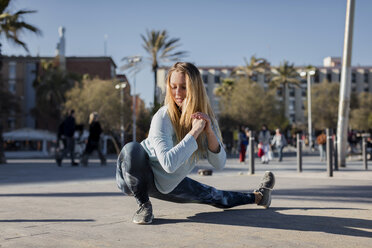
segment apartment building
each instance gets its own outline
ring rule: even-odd
[[[212,107],[217,115],[220,113],[218,98],[214,94],[214,89],[219,86],[223,79],[229,77],[235,66],[198,66],[210,100]],[[289,86],[286,98],[288,102],[287,107],[288,116],[291,123],[306,123],[304,112],[305,110],[304,103],[307,99],[307,82],[305,78],[298,77],[301,82],[301,87]],[[323,66],[317,66],[315,75],[312,79],[312,84],[317,84],[324,81],[333,82],[340,82],[341,78],[341,58],[335,57],[326,57],[323,62]],[[372,66],[356,66],[352,68],[351,82],[352,86],[351,88],[352,92],[372,92]],[[160,67],[157,74],[158,86],[156,90],[159,101],[164,101],[166,85],[166,78],[168,67]],[[258,82],[262,87],[267,88],[270,81],[270,76],[259,74],[251,77],[252,80]],[[277,96],[279,100],[282,100],[282,89],[277,89]],[[306,70],[305,66],[300,66],[295,68],[299,72]]]
[[[1,119],[5,131],[28,127],[31,128],[41,128],[37,126],[37,121],[32,114],[32,110],[36,105],[36,94],[33,83],[41,72],[40,64],[42,60],[55,60],[57,57],[42,57],[20,56],[2,56],[2,68],[1,70],[2,86],[20,100],[20,110],[19,114],[13,113]],[[116,77],[116,65],[111,57],[65,57],[65,67],[67,71],[76,73],[81,75],[88,74],[93,77],[98,77],[102,79],[112,79]]]

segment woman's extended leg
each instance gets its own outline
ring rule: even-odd
[[[240,205],[255,203],[255,193],[245,193],[229,191],[218,190],[215,188],[198,182],[190,178],[186,177],[174,190],[167,194],[151,194],[152,197],[173,202],[182,203],[199,203],[212,205],[216,207],[223,208],[229,208]]]

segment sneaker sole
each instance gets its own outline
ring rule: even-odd
[[[154,216],[153,214],[150,220],[151,221],[146,222],[144,221],[138,222],[134,220],[132,222],[136,224],[142,225],[151,224],[154,217]]]
[[[274,174],[272,174],[273,178],[273,181],[272,186],[271,184],[269,188],[265,188],[270,191],[269,199],[268,199],[266,204],[264,205],[257,204],[259,205],[257,206],[261,206],[265,208],[266,209],[268,209],[270,207],[271,203],[271,198],[272,200],[271,194],[275,185],[275,178]],[[273,173],[270,171],[266,171],[265,174],[268,173]]]
[[[269,208],[271,204],[271,198],[272,200],[271,196],[271,192],[269,198],[269,199],[267,204],[265,205],[261,205],[266,209],[268,209]]]

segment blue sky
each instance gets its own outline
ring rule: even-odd
[[[13,0],[11,10],[26,9],[36,10],[37,13],[28,15],[26,21],[40,28],[44,34],[40,37],[25,33],[21,38],[28,43],[31,55],[54,56],[58,35],[58,27],[62,25],[66,27],[66,56],[104,56],[104,34],[108,35],[108,55],[113,58],[118,67],[122,66],[121,58],[133,55],[147,55],[142,47],[142,41],[140,35],[151,29],[166,29],[172,37],[181,38],[181,50],[188,51],[189,56],[185,60],[201,66],[227,65],[234,66],[244,64],[243,58],[254,55],[268,59],[272,65],[277,65],[285,59],[298,65],[322,65],[324,56],[341,56],[343,46],[346,8],[346,0],[314,0],[310,1],[300,0],[198,0],[179,1],[161,0],[156,1],[144,0],[111,0],[107,1],[97,0]],[[372,14],[372,0],[357,0],[355,14],[352,65],[372,65]],[[153,98],[153,78],[149,62],[137,76],[137,93],[149,104]],[[2,39],[4,55],[26,55],[22,49],[9,44]]]

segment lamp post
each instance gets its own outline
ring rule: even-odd
[[[125,140],[124,137],[124,103],[124,88],[128,85],[125,83],[119,83],[115,85],[115,88],[118,90],[120,90],[120,94],[121,110],[121,124],[120,128],[121,132],[121,142],[123,147],[124,145]]]
[[[135,56],[131,56],[125,57],[122,59],[122,61],[126,61],[128,63],[121,67],[121,70],[132,69],[133,75],[133,114],[132,118],[133,122],[133,129],[132,127],[133,135],[133,141],[136,141],[136,75],[139,71],[139,69],[137,66],[142,60],[142,56],[137,56],[139,55]]]
[[[315,70],[310,70],[308,71],[303,71],[299,74],[303,77],[307,76],[307,91],[308,109],[308,126],[309,144],[310,150],[311,150],[313,145],[312,132],[312,127],[311,102],[311,80],[313,79],[310,77],[315,75]]]

